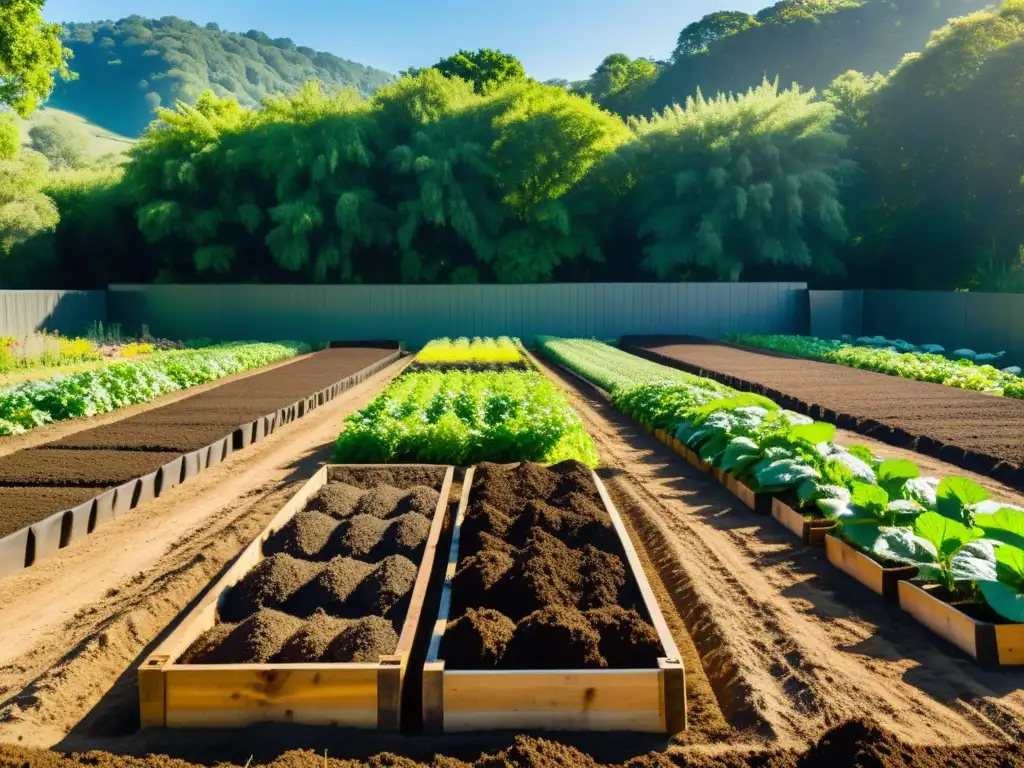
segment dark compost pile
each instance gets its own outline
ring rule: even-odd
[[[577,461],[567,461],[549,468],[528,462],[517,465],[480,464],[476,469],[468,507],[460,531],[458,567],[451,585],[451,610],[439,654],[449,669],[515,669],[654,668],[663,652],[657,633],[649,621],[638,589],[625,558],[621,543],[603,506],[589,470]]]
[[[182,657],[181,663],[206,664],[245,663],[320,663],[377,662],[380,656],[395,652],[439,498],[440,474],[433,487],[421,483],[434,479],[428,476],[402,477],[400,467],[394,474],[371,468],[362,473],[353,469],[323,486],[309,504],[263,544],[264,559],[221,597],[219,623],[197,640]],[[420,483],[402,487],[402,479]]]

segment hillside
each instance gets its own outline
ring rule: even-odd
[[[203,90],[211,89],[219,96],[232,96],[247,105],[254,105],[267,94],[291,91],[309,79],[319,79],[328,88],[355,87],[366,96],[390,80],[391,74],[299,45],[286,38],[272,39],[258,30],[242,34],[224,31],[214,24],[202,26],[174,17],[155,19],[133,16],[117,21],[65,24],[66,45],[75,53],[70,67],[80,76],[74,82],[60,82],[47,105],[75,113],[105,129],[127,136],[137,136],[153,118],[156,106],[172,106],[176,100],[194,101]]]
[[[729,11],[712,14],[686,28],[672,60],[649,86],[624,95],[625,104],[608,100],[607,107],[642,115],[674,103],[683,103],[700,88],[705,94],[745,91],[765,77],[778,79],[784,88],[795,82],[806,88],[824,89],[836,76],[852,69],[867,73],[888,72],[898,65],[906,53],[923,50],[932,31],[944,26],[949,18],[965,15],[994,4],[989,0],[784,0],[753,16]]]
[[[20,121],[22,146],[31,146],[29,131],[33,126],[57,123],[71,126],[87,137],[87,152],[93,159],[126,152],[133,144],[134,140],[107,130],[90,122],[81,116],[58,109],[48,107],[36,111],[28,120]]]

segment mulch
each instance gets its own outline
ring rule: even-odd
[[[1000,397],[841,366],[743,349],[698,338],[682,336],[624,336],[620,341],[621,349],[694,374],[708,377],[744,391],[750,391],[770,397],[782,406],[901,448],[908,448],[979,474],[985,474],[1013,487],[1024,490],[1024,401]]]
[[[19,451],[0,459],[0,486],[39,486],[38,492],[21,491],[17,507],[0,503],[0,531],[18,523],[19,529],[71,506],[55,488],[89,488],[93,495],[152,472],[183,454],[195,451],[230,435],[239,426],[286,407],[377,363],[396,352],[398,346],[379,345],[328,349],[281,367],[234,381],[165,406],[123,420],[84,431],[37,447]]]

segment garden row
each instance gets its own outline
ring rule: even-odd
[[[340,464],[325,467],[292,500],[141,669],[142,723],[152,726],[210,726],[270,721],[335,724],[398,730],[401,711],[420,711],[428,731],[455,731],[506,728],[618,729],[673,733],[685,727],[685,686],[680,657],[621,521],[597,475],[587,466],[597,464],[596,449],[563,392],[537,371],[516,340],[437,340],[371,404],[348,419],[335,449]],[[449,521],[449,489],[461,481],[457,510]],[[430,638],[429,648],[412,644],[417,634]]]
[[[1015,488],[1024,489],[1024,401],[998,397],[839,366],[740,349],[693,337],[624,337],[618,345],[626,351],[678,369],[722,382],[737,389],[767,396],[784,407],[900,447],[908,448],[977,473],[987,475]]]
[[[273,721],[399,730],[404,696],[419,700],[426,729],[446,732],[501,728],[615,729],[673,733],[685,728],[685,686],[680,657],[620,520],[597,476],[579,462],[569,461],[550,467],[526,462],[513,465],[482,464],[467,470],[447,552],[440,545],[455,468],[421,465],[327,466],[306,484],[139,669],[141,716],[143,727],[235,727]],[[413,652],[417,632],[434,632],[427,654]],[[412,673],[422,685],[410,690],[405,684]]]
[[[232,343],[199,349],[161,352],[146,358],[113,363],[91,370],[30,381],[0,390],[0,435],[21,434],[36,427],[53,422],[105,413],[132,405],[149,402],[162,395],[207,383],[228,375],[269,365],[311,351],[308,345],[291,342],[269,344]]]
[[[608,391],[614,406],[633,417],[695,465],[722,482],[754,511],[772,514],[810,545],[828,541],[829,560],[884,596],[898,599],[906,611],[984,663],[1024,665],[1024,509],[991,501],[983,488],[965,478],[924,479],[915,463],[903,460],[884,461],[862,446],[836,444],[836,427],[784,409],[763,396],[737,392],[717,382],[654,364],[598,342],[544,338],[540,343],[545,355],[582,378]]]
[[[97,526],[157,497],[271,433],[276,428],[302,416],[398,358],[399,352],[396,345],[329,349],[274,370],[251,376],[124,420],[79,432],[65,438],[0,458],[0,577],[28,566],[94,530]]]
[[[953,361],[943,354],[941,347],[929,345],[928,349],[940,350],[932,352],[917,349],[898,341],[888,344],[871,339],[864,339],[862,344],[809,337],[785,335],[739,335],[729,336],[729,341],[742,346],[790,354],[797,357],[883,373],[913,380],[1024,399],[1024,380],[1019,367],[1009,367],[1001,370],[991,364],[999,356],[988,354],[976,355],[970,350],[956,350]]]

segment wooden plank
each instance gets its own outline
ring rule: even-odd
[[[443,690],[445,731],[474,730],[502,728],[569,728],[585,730],[633,730],[663,732],[660,670],[451,671],[445,672]]]
[[[939,600],[909,581],[901,581],[898,586],[900,607],[934,632],[955,645],[973,658],[978,659],[977,638],[978,622],[972,619],[945,602]]]
[[[674,640],[648,581],[643,567],[620,515],[601,480],[592,469],[591,474],[603,503],[624,549],[627,561],[634,576],[646,608],[664,650],[666,659],[678,661],[681,657]]]
[[[1024,624],[1012,624],[1008,625],[995,625],[994,630],[998,654],[998,664],[1006,666],[1024,665]]]
[[[426,658],[428,664],[439,661],[439,650],[450,614],[452,581],[456,572],[458,561],[461,529],[468,506],[475,471],[475,467],[470,467],[466,472],[463,481],[462,490],[454,524],[439,609]]]
[[[282,508],[162,644],[145,661],[139,671],[140,713],[144,726],[193,727],[234,726],[270,721],[374,727],[399,730],[402,688],[409,655],[421,616],[437,544],[442,530],[455,467],[437,467],[444,470],[439,499],[396,652],[372,664],[257,665],[184,665],[174,663],[201,634],[216,625],[218,606],[224,595],[263,559],[263,544],[299,512],[330,478],[332,466],[322,466]],[[380,465],[392,468],[425,465]]]
[[[413,590],[409,607],[395,654],[400,655],[407,655],[411,652],[420,620],[423,613],[424,603],[431,576],[437,550],[444,524],[451,487],[454,476],[454,467],[449,466],[445,473],[440,492],[438,504],[435,509],[428,537]]]
[[[434,735],[442,733],[444,729],[444,669],[445,665],[443,661],[428,662],[424,664],[423,677],[423,693],[422,697],[423,727],[426,734]]]
[[[826,554],[830,563],[879,595],[891,599],[898,599],[898,589],[895,585],[905,579],[915,578],[918,570],[912,566],[887,569],[868,556],[858,551],[836,536],[827,533],[825,537]]]
[[[377,723],[377,664],[267,665],[172,665],[165,671],[166,699],[166,726],[171,727],[235,727],[262,722],[294,722],[308,724],[333,724],[357,727],[375,727]]]

